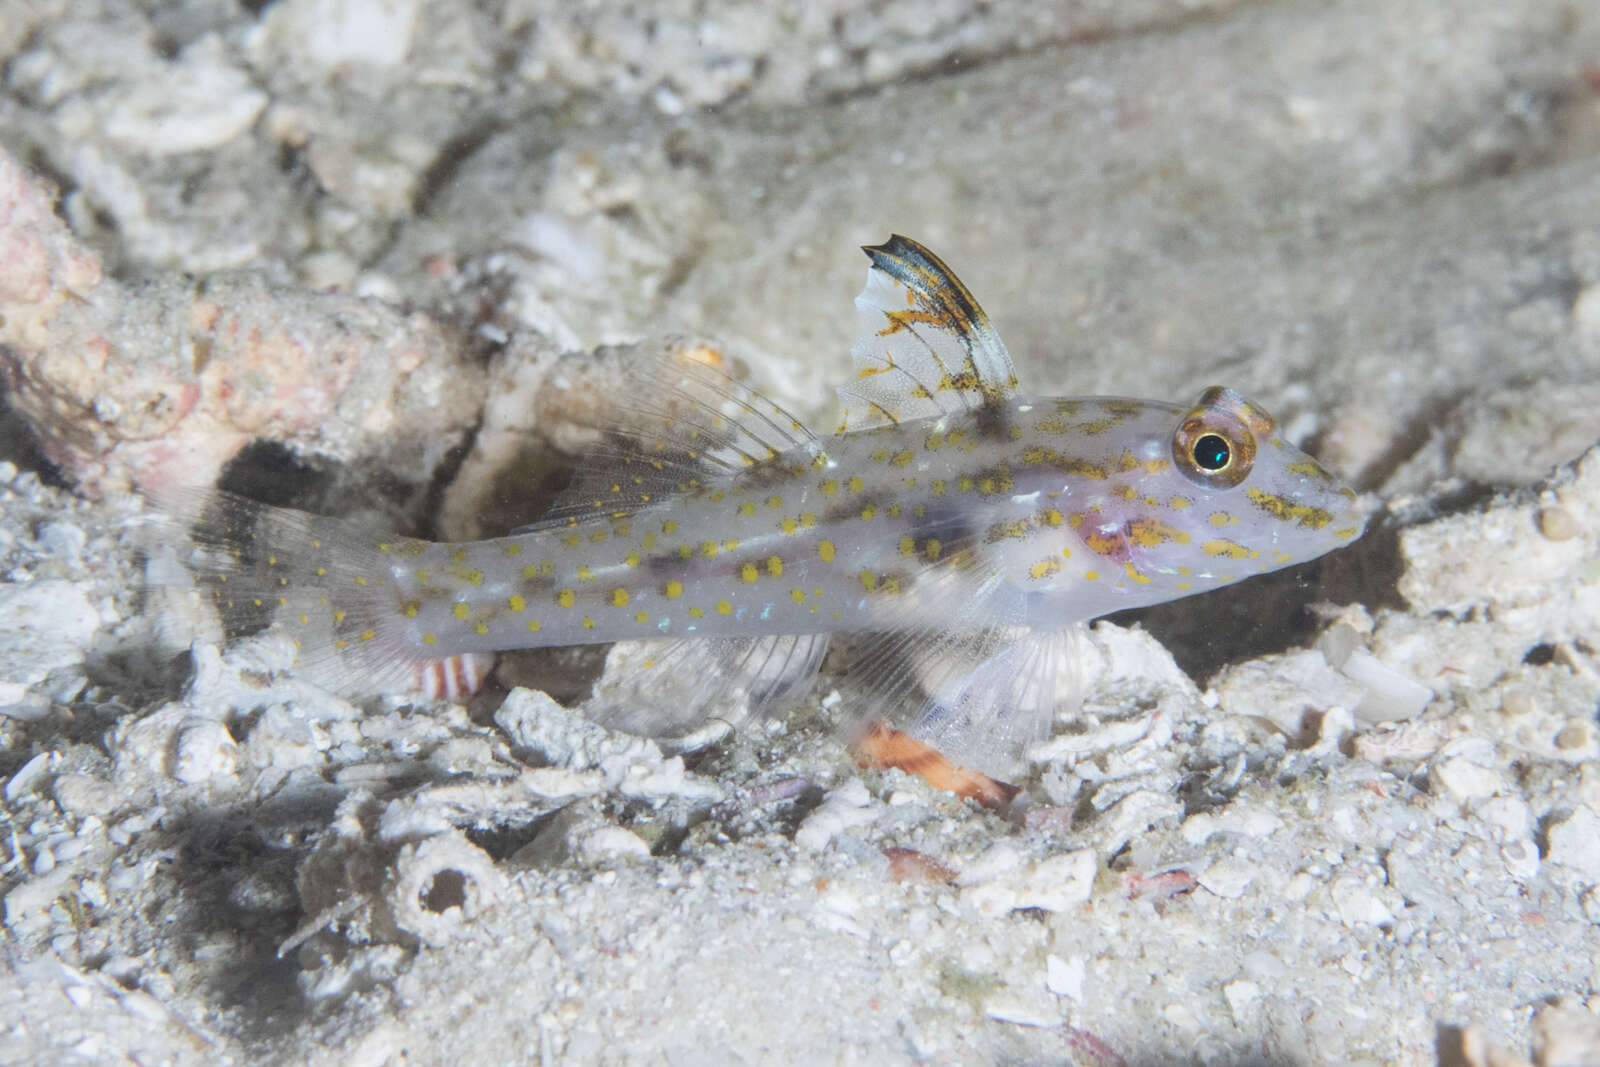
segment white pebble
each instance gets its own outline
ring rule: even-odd
[[[1430,775],[1431,784],[1439,791],[1449,796],[1458,803],[1492,796],[1504,788],[1504,779],[1497,770],[1475,763],[1462,755],[1441,761],[1433,766]]]
[[[214,779],[233,775],[236,764],[236,746],[225,726],[212,720],[195,717],[188,720],[180,727],[171,776],[190,785]]]
[[[1046,987],[1051,993],[1068,999],[1080,1005],[1085,1003],[1084,987],[1086,978],[1086,965],[1083,957],[1074,957],[1069,960],[1064,960],[1052,953],[1046,957]]]
[[[1216,896],[1227,899],[1236,899],[1242,896],[1256,875],[1252,864],[1234,857],[1226,857],[1215,862],[1197,876],[1199,884]]]
[[[642,859],[649,857],[649,847],[639,836],[624,828],[617,826],[603,826],[583,836],[577,847],[579,858],[586,863],[593,864],[614,860]]]
[[[1600,882],[1600,816],[1586,806],[1580,804],[1563,820],[1551,824],[1548,829],[1548,860],[1551,864],[1563,867],[1590,882]]]

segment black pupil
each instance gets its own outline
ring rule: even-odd
[[[1218,471],[1227,467],[1231,457],[1231,450],[1226,440],[1216,434],[1206,434],[1195,441],[1192,450],[1194,461],[1201,469],[1209,471]]]

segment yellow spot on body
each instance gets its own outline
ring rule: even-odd
[[[793,588],[790,592],[790,596],[792,601],[797,604],[804,604],[806,597],[804,590],[800,588]]]
[[[716,601],[715,608],[720,615],[730,615],[733,609],[732,604],[726,599]]]
[[[692,545],[684,544],[677,549],[677,553],[681,559],[688,560],[694,555],[694,549]]]
[[[530,580],[536,578],[539,573],[539,569],[536,565],[529,563],[522,568],[522,578]]]
[[[859,579],[864,589],[868,592],[872,592],[876,590],[877,584],[877,576],[870,571],[866,570],[862,570],[859,575]]]
[[[1148,459],[1144,461],[1144,468],[1148,473],[1155,474],[1160,474],[1165,472],[1170,469],[1171,463],[1169,460],[1156,458],[1158,459]]]
[[[1235,517],[1226,512],[1215,512],[1210,515],[1209,520],[1211,524],[1216,527],[1220,527],[1228,525],[1237,521]]]
[[[455,618],[462,620],[466,619],[470,612],[469,606],[463,602],[458,602],[453,605],[452,612]]]
[[[766,498],[766,504],[769,509],[777,509],[782,507],[783,501],[780,496],[774,495]]]
[[[1192,589],[1192,583],[1188,582],[1177,583],[1175,588],[1180,591],[1187,591]]]
[[[683,589],[682,583],[676,580],[667,581],[663,589],[664,596],[668,599],[676,599],[681,596]]]
[[[758,568],[752,563],[744,563],[741,569],[741,579],[746,583],[753,583],[757,581],[758,577]]]
[[[466,559],[466,551],[463,549],[456,549],[451,554],[450,558],[453,563],[459,565],[464,563]]]
[[[628,592],[622,588],[617,588],[612,591],[611,602],[614,606],[621,607],[626,606],[629,602],[630,598]]]
[[[586,565],[580,565],[575,569],[576,577],[580,580],[590,580],[592,577],[592,571],[590,567]]]
[[[975,487],[975,481],[973,477],[964,475],[958,478],[957,483],[958,490],[962,492],[971,492]]]
[[[333,619],[336,624],[343,622],[346,616],[345,612],[341,610],[336,610],[333,614]]]
[[[388,542],[379,542],[376,547],[378,552],[386,554],[391,552],[392,548],[392,544]]]
[[[523,549],[521,543],[509,542],[503,546],[504,554],[508,557],[514,557],[520,555]]]
[[[625,565],[631,568],[636,567],[640,564],[641,559],[639,552],[635,550],[628,553],[624,560]]]
[[[819,488],[822,493],[829,496],[833,495],[837,492],[838,484],[836,480],[830,479],[822,482]]]
[[[596,544],[604,542],[607,538],[608,532],[604,530],[600,530],[593,533],[590,538],[591,542]]]
[[[299,617],[299,621],[301,625],[309,625],[309,615],[305,614],[301,614]],[[410,613],[414,615],[414,612]]]
[[[366,577],[362,576],[356,576],[354,580],[356,585],[360,587],[365,587],[368,583]]]
[[[940,540],[931,538],[926,543],[924,549],[924,554],[928,560],[938,560],[942,551],[942,544]]]
[[[526,600],[519,594],[513,594],[508,599],[507,603],[510,610],[515,613],[519,613],[526,609]]]
[[[752,516],[756,510],[756,503],[748,500],[741,504],[739,511],[740,515],[747,517]]]
[[[803,512],[800,517],[800,524],[802,528],[810,528],[816,524],[816,517],[814,513],[810,512]]]
[[[823,562],[830,563],[834,561],[835,557],[835,547],[831,541],[823,540],[818,543],[817,549],[819,557]]]
[[[1030,575],[1035,579],[1042,579],[1060,571],[1061,567],[1060,562],[1052,558],[1045,558],[1033,564],[1030,570]]]
[[[1277,519],[1296,522],[1303,527],[1311,529],[1321,529],[1331,523],[1333,515],[1324,509],[1302,504],[1294,504],[1280,496],[1270,494],[1258,489],[1249,489],[1247,494],[1253,503],[1263,511]]]
[[[855,476],[850,479],[848,483],[849,491],[858,493],[862,491],[864,487],[864,480],[859,476]]]
[[[874,462],[886,462],[889,457],[889,453],[887,449],[881,448],[874,451],[871,458]]]
[[[1347,540],[1354,537],[1358,531],[1358,527],[1352,526],[1338,529],[1334,531],[1334,536],[1342,540]]]
[[[475,625],[474,629],[476,634],[481,635],[487,634],[488,626],[486,622],[480,620]]]
[[[708,540],[701,544],[701,551],[704,557],[708,559],[713,558],[717,555],[719,548],[716,542]]]
[[[908,535],[900,537],[899,546],[900,555],[911,556],[915,554],[915,539]]]
[[[662,532],[669,535],[677,531],[678,525],[675,520],[669,520],[663,521],[661,528]]]
[[[1128,561],[1125,565],[1126,572],[1130,578],[1141,584],[1149,584],[1151,579],[1136,569],[1132,563]]]
[[[565,609],[569,609],[573,607],[575,603],[575,594],[573,590],[567,589],[560,591],[557,596],[557,602],[559,606]]]
[[[945,495],[947,487],[944,479],[933,479],[930,484],[931,493],[935,496],[941,496]]]
[[[404,615],[409,618],[415,618],[420,610],[420,602],[416,600],[410,600],[405,603],[402,610]],[[307,620],[302,615],[302,623]]]
[[[467,581],[474,586],[481,585],[484,576],[481,571],[475,570],[469,570],[465,576]]]
[[[1051,508],[1043,511],[1040,516],[1041,522],[1048,526],[1055,527],[1062,525],[1063,521],[1063,517],[1058,509]]]
[[[1093,570],[1089,570],[1085,572],[1084,577],[1086,580],[1093,581],[1098,580],[1099,576],[1098,572]]]
[[[421,635],[422,642],[426,645],[433,646],[436,642],[436,635],[431,632],[427,632]]]
[[[1224,556],[1230,558],[1239,559],[1248,557],[1250,553],[1245,547],[1233,541],[1224,539],[1219,539],[1205,542],[1201,547],[1204,552],[1212,556]]]
[[[542,627],[541,622],[536,619],[530,619],[527,624],[526,628],[529,632],[534,633],[539,632]]]
[[[593,618],[585,616],[582,621],[582,629],[591,630],[595,628],[595,622]]]
[[[901,450],[893,457],[893,463],[897,466],[904,467],[909,465],[914,458],[913,452],[909,450]]]
[[[798,527],[796,520],[791,517],[785,517],[779,524],[780,530],[785,534],[794,534]]]
[[[767,557],[766,564],[766,569],[769,576],[774,577],[781,577],[784,572],[784,567],[783,560],[777,555]]]
[[[577,534],[569,534],[564,540],[565,545],[569,548],[576,548],[581,542],[581,537]]]
[[[1169,506],[1175,510],[1182,510],[1190,506],[1192,502],[1189,498],[1179,495],[1175,495],[1169,499]]]
[[[1329,477],[1326,471],[1313,460],[1302,460],[1287,466],[1288,471],[1306,476],[1325,478]]]
[[[1128,500],[1135,499],[1138,495],[1136,490],[1132,486],[1126,485],[1116,485],[1111,490],[1112,494],[1122,499]]]
[[[737,550],[740,542],[735,538],[730,538],[724,542],[722,547],[724,551],[732,552]]]
[[[687,612],[691,618],[698,619],[704,617],[704,611],[699,607],[690,607]]]
[[[875,505],[869,504],[862,508],[860,515],[861,519],[865,521],[870,521],[876,516],[877,510]]]
[[[1141,518],[1130,521],[1127,525],[1127,530],[1131,540],[1144,547],[1154,547],[1166,541],[1172,541],[1179,544],[1188,544],[1190,540],[1189,532],[1152,518]]]
[[[645,623],[649,621],[649,617],[648,613],[642,610],[636,612],[634,617],[636,622],[641,623]]]
[[[642,548],[646,551],[653,551],[656,544],[656,535],[655,531],[647,531],[643,536],[641,540]]]

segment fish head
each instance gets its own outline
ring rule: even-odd
[[[1354,541],[1365,530],[1366,514],[1356,493],[1283,436],[1272,416],[1231,389],[1211,387],[1189,408],[1143,401],[1087,400],[1109,414],[1076,425],[1096,430],[1113,418],[1112,428],[1025,453],[1018,487],[1046,504],[1030,527],[1029,545],[1007,562],[1012,586],[1036,594],[1028,615],[1069,621],[1198,594],[1226,583],[1311,560]]]

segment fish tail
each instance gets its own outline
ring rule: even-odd
[[[184,530],[173,546],[181,569],[174,580],[154,584],[191,584],[210,597],[231,637],[276,627],[295,643],[295,667],[324,687],[348,695],[381,689],[420,689],[434,697],[458,698],[476,691],[489,672],[483,657],[431,657],[412,637],[393,575],[395,539],[368,533],[356,523],[263,504],[221,491],[162,496],[155,503]]]

